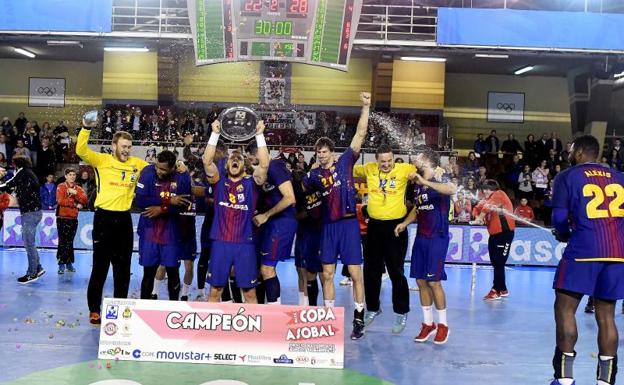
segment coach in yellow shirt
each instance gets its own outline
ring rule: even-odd
[[[109,265],[113,266],[114,298],[127,298],[129,288],[131,259],[133,248],[134,233],[130,211],[138,178],[141,171],[148,164],[143,160],[129,155],[132,145],[132,137],[128,132],[118,131],[112,138],[112,154],[97,153],[87,147],[91,129],[84,126],[77,137],[76,154],[84,161],[94,167],[97,189],[92,235],[93,243],[93,265],[87,293],[91,324],[100,324],[101,301],[103,289],[109,270]]]
[[[416,169],[414,165],[405,163],[395,163],[392,149],[386,145],[381,145],[376,152],[376,161],[354,167],[354,178],[366,178],[368,193],[368,207],[369,221],[364,250],[364,278],[365,294],[367,310],[365,314],[365,324],[369,325],[375,317],[381,314],[380,301],[381,279],[385,265],[392,284],[392,295],[393,307],[396,317],[392,332],[396,334],[400,333],[404,330],[409,310],[409,290],[407,280],[404,275],[404,261],[408,244],[407,232],[402,232],[399,237],[395,236],[394,231],[396,225],[402,222],[407,213],[407,208],[405,202],[405,195],[408,182],[415,177]]]

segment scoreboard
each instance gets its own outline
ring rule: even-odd
[[[188,0],[189,16],[194,42],[196,64],[201,65],[225,62],[253,60],[268,60],[298,62],[325,66],[346,71],[362,7],[362,0]]]

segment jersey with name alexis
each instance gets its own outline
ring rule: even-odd
[[[429,187],[416,185],[415,190],[415,206],[417,210],[417,236],[425,238],[444,237],[449,237],[449,219],[451,207],[451,197],[441,193]],[[448,177],[443,176],[440,181],[442,183],[448,183]]]
[[[254,243],[252,219],[256,208],[258,193],[258,188],[252,176],[245,176],[241,180],[234,182],[226,177],[222,177],[218,182],[213,185],[214,209],[214,216],[211,228],[210,239],[234,243]]]
[[[562,172],[555,178],[552,201],[553,208],[567,208],[570,221],[571,235],[562,257],[585,261],[603,261],[624,262],[624,198],[624,175],[618,171],[593,163],[584,163],[570,168]]]
[[[330,223],[338,221],[346,216],[355,216],[356,212],[356,193],[353,172],[354,163],[360,155],[349,148],[327,169],[319,167],[310,171],[302,181],[307,190],[320,192],[322,196],[322,223]]]

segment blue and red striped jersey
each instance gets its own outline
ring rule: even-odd
[[[348,148],[329,169],[319,167],[308,172],[303,181],[305,188],[309,191],[317,191],[321,192],[323,205],[322,206],[322,223],[328,223],[335,222],[347,216],[356,214],[356,192],[353,174],[353,169],[355,162],[359,157],[359,153],[354,152],[351,148]]]
[[[417,216],[417,236],[426,238],[441,237],[447,237],[449,234],[449,217],[451,202],[451,197],[428,187],[416,185],[415,190],[415,206],[418,211]],[[442,182],[447,182],[449,178],[445,178]]]
[[[256,207],[258,192],[258,188],[252,176],[246,176],[235,183],[226,177],[222,177],[217,183],[213,185],[214,209],[214,216],[209,239],[235,243],[253,243],[253,225],[252,220]]]
[[[624,198],[624,175],[616,170],[592,163],[585,163],[574,166],[559,173],[555,179],[552,200],[553,208],[567,209],[570,222],[571,233],[569,241],[563,253],[563,258],[569,258],[579,260],[598,260],[624,262]]]
[[[261,197],[259,205],[259,211],[263,213],[275,206],[276,206],[283,197],[279,189],[279,186],[288,181],[292,182],[292,177],[291,172],[287,169],[286,164],[282,159],[272,159],[269,164],[267,180],[262,187]],[[294,206],[290,206],[271,218],[271,219],[280,218],[295,218],[296,211]]]

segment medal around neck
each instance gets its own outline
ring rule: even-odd
[[[99,112],[96,110],[92,110],[87,112],[83,115],[82,123],[83,127],[94,128],[98,126],[99,122]]]
[[[227,139],[232,141],[239,142],[247,141],[254,137],[255,135],[258,118],[257,114],[249,108],[238,106],[226,109],[221,113],[219,118],[221,126],[221,135]]]

